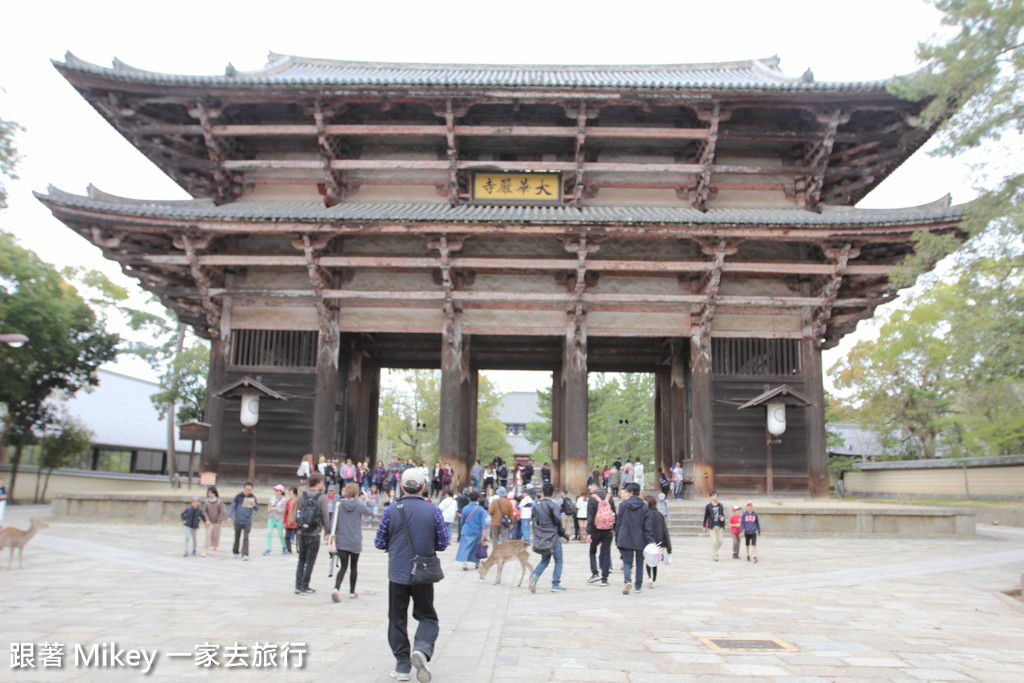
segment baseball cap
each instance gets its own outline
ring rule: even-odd
[[[273,490],[280,491],[282,491],[282,493],[285,489],[282,485],[278,484],[273,487]]]
[[[407,489],[411,487],[414,488],[420,488],[423,484],[423,471],[419,468],[413,467],[404,471],[401,477],[401,486]]]
[[[752,501],[748,500],[745,504],[746,505],[752,506],[753,505]]]
[[[733,512],[734,511],[741,509],[742,508],[738,505],[734,505],[732,508]]]

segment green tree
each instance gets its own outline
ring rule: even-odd
[[[53,427],[40,441],[40,456],[39,469],[47,468],[45,482],[40,495],[40,478],[37,474],[35,502],[45,501],[49,480],[54,469],[68,467],[89,453],[94,435],[84,424],[67,415],[63,415],[51,426]]]
[[[5,179],[12,180],[17,179],[15,172],[20,159],[15,142],[15,134],[22,129],[15,123],[0,118],[0,209],[7,208],[7,187]]]
[[[172,406],[177,406],[176,415],[178,422],[203,421],[207,386],[206,382],[209,368],[209,344],[198,339],[193,345],[187,347],[180,353],[173,357],[161,378],[159,391],[150,397],[161,418],[166,416]]]
[[[1022,264],[1019,248],[1024,207],[1024,175],[1019,156],[1020,135],[1024,128],[1024,98],[1020,89],[1024,80],[1024,3],[1020,0],[934,0],[935,6],[944,14],[942,22],[946,29],[935,40],[918,44],[917,57],[925,66],[916,74],[895,80],[890,87],[895,93],[908,99],[929,101],[921,117],[920,125],[929,128],[938,126],[940,145],[934,154],[955,157],[978,151],[989,152],[986,166],[975,169],[975,184],[982,196],[968,208],[965,225],[971,235],[979,235],[987,230],[992,236],[1009,237],[1003,244],[1017,245],[1008,255],[1019,270]],[[955,250],[960,244],[950,236],[939,237],[923,233],[917,236],[917,254],[903,271],[903,281],[908,281],[943,256]]]
[[[29,337],[28,343],[17,350],[0,345],[0,402],[8,406],[3,426],[3,441],[15,447],[11,485],[13,491],[19,462],[25,445],[34,438],[33,428],[49,425],[55,417],[53,407],[47,400],[55,391],[72,394],[80,388],[97,384],[95,370],[101,363],[114,360],[119,335],[106,332],[94,312],[70,284],[51,266],[45,263],[34,253],[19,246],[11,235],[0,232],[0,331],[22,333]]]
[[[527,423],[526,428],[526,437],[529,442],[536,446],[532,459],[538,464],[551,463],[552,459],[551,445],[552,439],[552,388],[537,390],[538,402],[538,420]]]
[[[857,420],[880,432],[885,448],[895,457],[920,457],[1009,454],[1020,452],[1024,444],[1024,286],[1012,265],[1002,261],[979,259],[969,268],[960,269],[955,281],[934,283],[910,301],[910,309],[891,312],[881,326],[878,339],[859,343],[847,357],[830,370],[837,388],[854,391],[851,400]]]
[[[503,395],[485,374],[480,374],[478,384],[477,423],[477,436],[476,453],[479,460],[486,461],[492,459],[496,455],[507,462],[514,456],[512,445],[507,440],[505,426],[498,417],[498,410]]]

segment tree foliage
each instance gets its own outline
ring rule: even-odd
[[[172,405],[177,405],[176,418],[179,423],[203,420],[207,388],[207,379],[209,368],[209,345],[200,339],[171,359],[160,381],[160,390],[150,398],[162,419]]]
[[[62,415],[52,426],[40,441],[40,455],[39,468],[47,470],[45,481],[40,495],[39,478],[37,475],[35,503],[45,499],[52,470],[70,466],[89,452],[94,434],[85,425],[67,415]]]
[[[11,235],[0,232],[0,331],[26,334],[30,340],[22,347],[14,350],[0,344],[0,402],[8,405],[4,425],[4,440],[17,448],[13,462],[16,468],[23,447],[33,436],[33,428],[47,425],[55,418],[53,406],[46,401],[55,392],[73,393],[80,388],[97,384],[95,370],[100,364],[115,358],[119,336],[106,331],[94,312],[71,285],[50,265],[45,263],[34,253],[19,246]]]
[[[917,57],[925,66],[919,73],[893,81],[892,90],[901,96],[916,100],[929,99],[920,124],[926,127],[939,126],[940,146],[934,154],[956,157],[977,150],[986,152],[985,164],[975,169],[975,186],[983,194],[968,208],[965,225],[970,234],[976,236],[988,231],[995,239],[1008,238],[1012,248],[1008,256],[1018,269],[1021,264],[1019,247],[1024,215],[1024,171],[1020,164],[1021,135],[1024,131],[1024,97],[1020,88],[1024,78],[1024,2],[1020,0],[934,0],[934,4],[943,14],[944,31],[932,41],[918,44]],[[918,255],[907,265],[903,276],[912,276],[960,246],[951,237],[942,238],[921,233],[917,238]]]
[[[412,370],[393,373],[398,381],[384,388],[381,395],[378,425],[378,457],[386,462],[395,459],[413,459],[430,463],[437,460],[440,412],[440,372],[436,370]],[[497,387],[482,373],[478,383],[477,422],[477,453],[490,458],[495,454],[507,460],[514,454],[505,437],[505,428],[496,415],[502,397]]]
[[[15,134],[22,129],[15,123],[0,118],[0,209],[7,208],[7,187],[5,179],[13,180],[17,178],[15,171],[20,158],[15,143]]]
[[[654,375],[641,373],[617,374],[590,373],[588,379],[588,466],[604,466],[618,459],[634,461],[639,459],[648,465],[654,458]],[[538,446],[533,458],[537,462],[551,462],[551,389],[538,390],[538,404],[539,419],[527,425],[527,439]]]
[[[831,370],[837,389],[854,391],[851,401],[859,420],[880,432],[886,450],[894,457],[921,457],[1008,454],[1024,452],[1024,287],[1013,266],[1004,260],[978,259],[971,268],[960,269],[955,281],[934,283],[912,300],[909,308],[891,312],[881,325],[878,340],[860,342],[846,359]]]

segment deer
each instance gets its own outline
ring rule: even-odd
[[[19,550],[19,568],[23,568],[23,548],[34,535],[38,531],[49,526],[46,522],[32,518],[29,530],[23,530],[12,527],[5,527],[0,530],[0,550],[6,547],[10,547],[10,552],[8,569],[11,569],[11,565],[13,561],[13,556],[15,547]]]
[[[520,562],[522,572],[517,587],[521,587],[526,571],[532,571],[533,567],[528,561],[529,555],[529,544],[520,540],[502,542],[494,546],[490,556],[479,564],[478,571],[482,583],[490,567],[497,563],[498,567],[495,585],[500,584],[504,563],[516,558]]]

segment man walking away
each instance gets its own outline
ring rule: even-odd
[[[616,543],[620,550],[623,563],[625,585],[622,593],[629,595],[631,588],[631,568],[636,565],[635,592],[641,592],[643,576],[643,548],[648,544],[653,542],[653,533],[649,507],[638,497],[639,485],[631,483],[623,487],[620,496],[621,500],[615,526]]]
[[[514,508],[511,501],[507,497],[507,490],[503,487],[499,487],[496,492],[496,497],[489,506],[488,511],[491,516],[491,536],[492,544],[495,545],[508,540],[508,532],[514,520]]]
[[[550,561],[554,556],[555,565],[552,578],[551,592],[561,592],[567,589],[559,584],[563,562],[562,547],[563,539],[569,540],[561,521],[560,508],[551,498],[554,492],[554,486],[549,482],[543,484],[541,499],[535,504],[532,517],[532,531],[535,546],[549,540],[553,537],[554,541],[551,554],[543,554],[541,560],[531,574],[529,582],[529,589],[532,593],[536,593],[536,585],[541,575],[546,569]]]
[[[324,493],[324,477],[318,472],[313,472],[309,478],[309,490],[303,491],[297,507],[297,536],[296,540],[298,555],[295,583],[295,594],[311,594],[316,592],[309,585],[310,580],[320,545],[320,534],[328,535],[329,530],[328,526],[329,516],[327,497]]]
[[[710,502],[706,505],[704,514],[703,525],[704,529],[710,533],[713,559],[716,563],[719,559],[718,554],[723,541],[723,535],[725,523],[724,508],[722,504],[718,501],[718,492],[713,490],[710,494]]]
[[[388,506],[382,516],[374,543],[377,549],[387,551],[389,556],[389,643],[396,661],[396,667],[390,673],[391,677],[401,681],[409,681],[412,667],[417,669],[417,680],[424,683],[431,681],[431,673],[428,667],[439,631],[439,622],[434,606],[434,584],[412,584],[411,577],[413,558],[410,552],[410,536],[413,553],[419,557],[429,557],[446,549],[449,543],[447,528],[439,509],[423,497],[422,492],[427,483],[420,469],[405,470],[401,478],[401,484],[404,494],[397,504]],[[411,654],[407,629],[409,600],[413,601],[413,616],[418,622]]]
[[[611,564],[610,551],[615,520],[615,508],[614,501],[607,491],[600,487],[594,482],[589,486],[590,494],[587,504],[586,538],[589,545],[590,568],[592,573],[588,583],[596,583],[599,579],[601,587],[607,587]],[[600,565],[598,564],[597,551],[600,547]],[[597,571],[600,566],[600,577]]]
[[[258,501],[252,493],[253,486],[252,482],[246,482],[243,487],[243,491],[236,495],[229,509],[228,516],[229,523],[233,521],[234,529],[233,555],[237,558],[241,551],[241,560],[248,560],[249,548],[249,535],[251,530],[252,516],[254,512],[258,510]],[[240,538],[243,538],[240,549],[239,545]]]
[[[483,479],[483,468],[481,465],[479,460],[476,460],[475,463],[471,469],[470,476],[471,490],[478,492],[481,490],[481,483]]]

